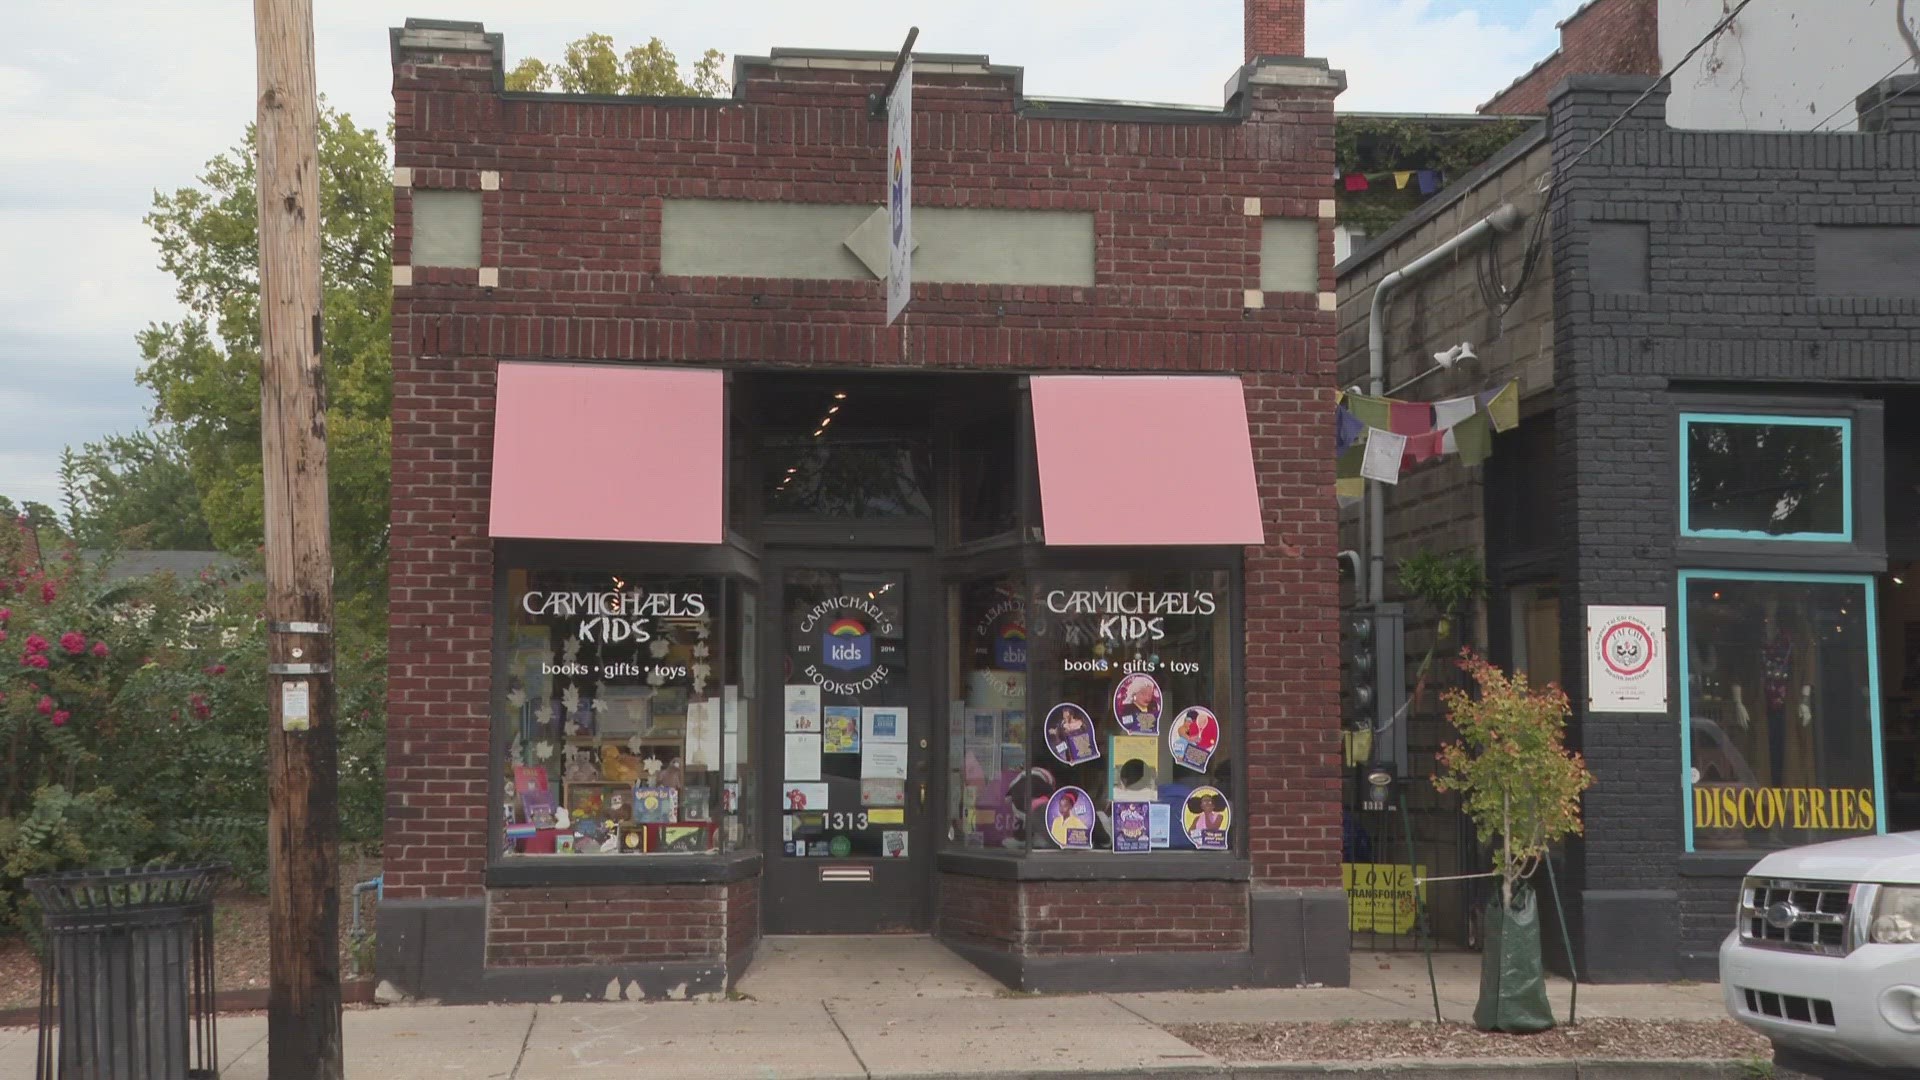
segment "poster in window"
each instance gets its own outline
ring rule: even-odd
[[[819,732],[821,724],[821,691],[819,687],[811,684],[790,684],[785,687],[784,730],[790,732]]]
[[[1166,849],[1171,847],[1171,804],[1157,802],[1149,805],[1149,832],[1150,846],[1155,849]]]
[[[1112,803],[1113,827],[1113,851],[1118,852],[1146,852],[1152,850],[1151,835],[1151,802],[1123,802],[1117,801]]]
[[[788,732],[785,736],[785,779],[792,781],[818,781],[821,777],[821,735],[816,732]]]
[[[867,743],[862,751],[861,770],[861,779],[905,779],[907,774],[907,746],[903,743]]]
[[[1141,735],[1155,735],[1159,733],[1164,701],[1159,685],[1151,676],[1143,673],[1135,673],[1124,676],[1114,691],[1112,704],[1116,720],[1125,731]]]
[[[868,743],[906,743],[908,736],[908,708],[891,706],[879,707],[869,707],[863,709],[863,742]]]
[[[857,706],[827,706],[824,710],[822,752],[831,754],[844,753],[859,753],[861,748],[861,709]]]
[[[905,779],[880,779],[862,778],[860,785],[861,806],[866,807],[905,807]]]
[[[1054,792],[1047,802],[1045,813],[1048,836],[1058,848],[1071,850],[1091,850],[1095,811],[1092,799],[1083,789],[1073,786],[1065,786]]]
[[[795,783],[790,781],[783,786],[782,801],[787,812],[822,811],[827,809],[829,804],[829,785],[825,783]]]
[[[1044,727],[1048,749],[1056,759],[1070,766],[1097,759],[1101,756],[1092,720],[1084,708],[1072,703],[1062,703],[1053,707],[1047,715]]]
[[[1231,815],[1230,805],[1224,795],[1216,788],[1204,785],[1190,793],[1182,807],[1183,831],[1196,850],[1227,850]]]
[[[1110,752],[1109,769],[1110,798],[1116,803],[1124,801],[1151,803],[1158,799],[1158,777],[1159,743],[1154,735],[1113,735],[1109,741]]]
[[[1169,732],[1169,741],[1172,758],[1177,765],[1203,773],[1217,748],[1220,736],[1220,724],[1214,713],[1204,706],[1190,706],[1175,717]]]

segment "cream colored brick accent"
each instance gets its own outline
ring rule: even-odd
[[[500,172],[491,170],[483,170],[480,174],[480,187],[482,191],[497,191],[500,187]]]
[[[499,283],[499,269],[494,267],[481,267],[478,272],[478,284],[484,288],[497,288]]]
[[[1337,310],[1337,292],[1323,291],[1318,294],[1319,306],[1320,311],[1331,312]]]
[[[407,265],[395,265],[392,270],[392,285],[396,287],[405,287],[412,285],[412,267]]]
[[[1258,309],[1264,307],[1264,292],[1259,289],[1244,289],[1243,307],[1247,309]]]
[[[1319,203],[1319,217],[1323,219],[1331,219],[1335,217],[1337,213],[1336,206],[1336,200],[1332,199],[1322,199]]]
[[[410,188],[412,184],[412,167],[394,167],[393,172],[393,183],[396,188]]]
[[[1262,213],[1260,197],[1247,197],[1244,202],[1244,215],[1251,217],[1259,217]]]

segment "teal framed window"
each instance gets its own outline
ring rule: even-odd
[[[1872,576],[1700,569],[1680,571],[1678,583],[1683,792],[1686,850],[1781,848],[1885,830],[1876,598]]]
[[[1848,417],[1760,414],[1682,412],[1679,417],[1680,529],[1682,537],[1727,540],[1766,540],[1851,543],[1854,535],[1853,475],[1853,421]]]

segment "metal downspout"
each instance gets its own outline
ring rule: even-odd
[[[1512,204],[1503,205],[1442,244],[1399,269],[1389,272],[1377,283],[1372,294],[1368,326],[1368,395],[1378,397],[1384,394],[1386,369],[1384,316],[1387,304],[1398,287],[1418,278],[1447,258],[1496,233],[1512,232],[1523,222],[1525,216]],[[1384,602],[1384,490],[1377,481],[1367,486],[1366,538],[1367,542],[1367,604],[1376,607]]]

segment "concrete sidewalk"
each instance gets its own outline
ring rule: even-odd
[[[1432,1020],[1432,1008],[1421,956],[1355,954],[1352,988],[1039,996],[1011,994],[926,939],[865,939],[853,946],[844,939],[772,939],[740,988],[748,1000],[709,1002],[585,1003],[441,1007],[417,1005],[346,1013],[347,1077],[390,1080],[455,1075],[463,1080],[628,1079],[645,1075],[725,1080],[1057,1076],[1296,1075],[1321,1071],[1320,1066],[1230,1067],[1168,1034],[1164,1025],[1227,1021]],[[1716,986],[1581,986],[1581,1016],[1713,1020],[1723,1017]],[[221,1075],[226,1080],[266,1078],[265,1019],[254,1014],[220,1021]],[[1436,957],[1444,1016],[1461,1020],[1470,1014],[1477,987],[1478,956]],[[1393,1075],[1571,1077],[1602,1075],[1564,1063],[1532,1063],[1520,1072],[1477,1060],[1394,1071]],[[34,1046],[31,1029],[0,1030],[0,1076],[31,1076]],[[1678,1072],[1639,1071],[1640,1077],[1711,1075],[1697,1066]],[[1569,987],[1559,982],[1554,999],[1563,1018]]]

